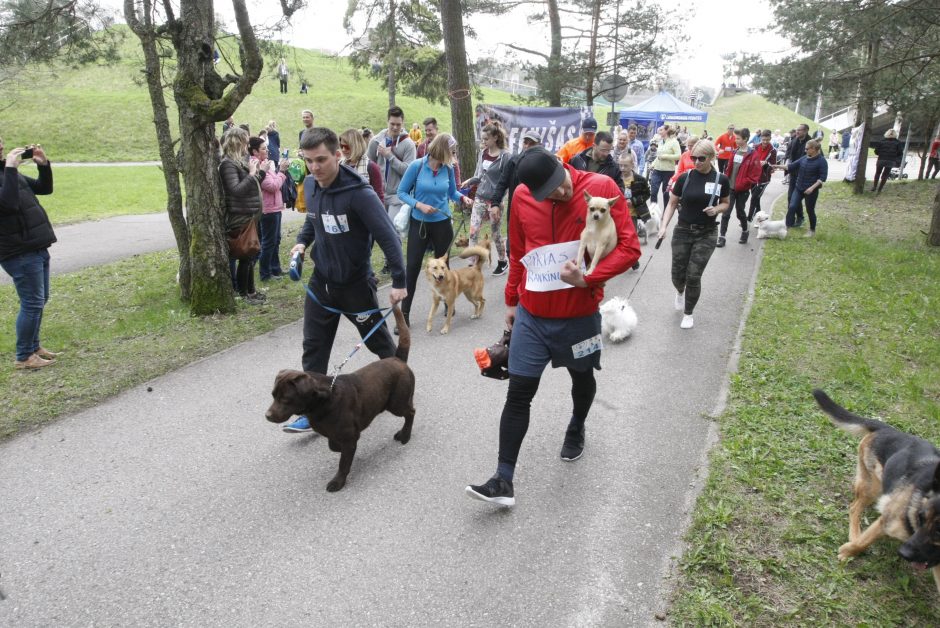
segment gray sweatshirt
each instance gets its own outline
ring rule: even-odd
[[[398,203],[397,193],[400,182],[408,166],[416,157],[416,146],[406,133],[400,134],[398,138],[394,140],[388,137],[387,128],[373,137],[368,147],[368,158],[377,163],[385,181],[385,206]],[[378,146],[392,146],[392,152],[388,159],[378,151]]]

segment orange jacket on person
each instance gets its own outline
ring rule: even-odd
[[[718,137],[715,141],[715,147],[718,159],[726,160],[732,158],[737,149],[736,135],[732,132],[728,132]]]
[[[694,168],[694,163],[691,158],[691,151],[687,151],[682,153],[673,176],[669,179],[667,190],[671,192],[673,185],[681,174]]]
[[[581,134],[575,138],[567,142],[560,148],[556,154],[562,159],[563,163],[568,164],[571,158],[594,145],[594,141],[586,142]]]
[[[509,273],[504,293],[506,306],[515,306],[521,303],[526,310],[536,316],[546,318],[563,318],[587,316],[597,312],[598,306],[604,295],[604,284],[627,270],[640,258],[641,252],[639,241],[624,196],[613,179],[605,175],[577,170],[570,166],[565,166],[571,178],[573,193],[571,199],[565,202],[548,200],[536,201],[525,184],[520,184],[514,193],[509,228]],[[585,225],[586,207],[585,190],[593,196],[618,199],[609,211],[616,227],[618,240],[615,248],[600,261],[594,272],[584,278],[588,286],[542,292],[527,290],[527,271],[521,259],[534,250],[546,245],[579,240]]]

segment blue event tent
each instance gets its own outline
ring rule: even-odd
[[[666,91],[662,91],[652,97],[633,107],[620,111],[620,121],[621,127],[626,128],[629,124],[634,123],[638,126],[639,130],[638,136],[644,143],[648,142],[656,127],[665,122],[705,122],[708,116],[707,112],[699,110],[677,99]]]

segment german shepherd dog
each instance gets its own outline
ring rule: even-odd
[[[940,593],[940,451],[926,440],[900,431],[883,422],[858,416],[835,403],[822,390],[812,391],[816,401],[838,427],[863,438],[860,442],[856,475],[854,482],[854,498],[849,509],[849,542],[839,547],[838,558],[846,560],[864,551],[878,539],[886,535],[903,541],[897,553],[918,570],[931,569]],[[861,517],[865,509],[876,501],[880,516],[865,531],[861,530]]]
[[[341,453],[338,472],[325,488],[332,493],[342,489],[349,474],[361,432],[367,428],[375,417],[384,411],[404,418],[404,426],[393,437],[403,445],[410,441],[415,410],[413,401],[415,377],[407,362],[410,345],[410,332],[400,308],[396,306],[393,311],[399,331],[399,342],[395,356],[373,362],[350,374],[333,377],[317,373],[292,370],[283,370],[278,373],[272,393],[273,401],[265,415],[268,421],[281,424],[293,415],[305,414],[316,432],[327,438],[330,450]]]
[[[446,306],[446,320],[440,334],[448,334],[454,314],[456,297],[462,293],[475,307],[470,319],[478,319],[482,314],[486,301],[483,295],[484,287],[484,279],[481,268],[484,261],[489,261],[490,241],[487,237],[480,245],[467,248],[460,253],[459,257],[464,259],[476,256],[476,261],[472,266],[451,270],[448,266],[449,253],[439,258],[429,257],[426,267],[426,275],[432,291],[432,303],[426,325],[426,332],[431,333],[433,326],[433,319],[442,300]]]

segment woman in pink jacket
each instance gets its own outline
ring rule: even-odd
[[[272,160],[268,160],[267,143],[259,137],[250,137],[249,142],[249,154],[260,161],[267,160],[268,168],[261,183],[263,210],[260,226],[261,251],[259,257],[259,272],[261,281],[281,278],[283,273],[279,260],[279,252],[281,237],[281,213],[284,206],[281,189],[286,179],[286,171],[289,166],[289,160],[282,159],[277,167]]]

